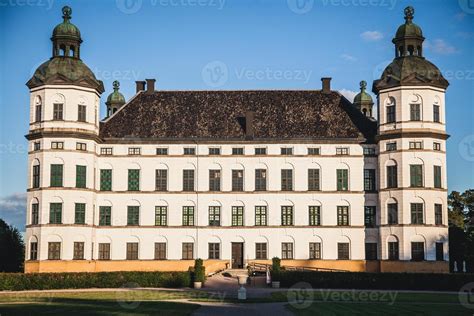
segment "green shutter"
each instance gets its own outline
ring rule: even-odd
[[[434,166],[434,187],[437,188],[441,188],[441,167],[439,166]]]
[[[337,169],[337,190],[340,191],[347,191],[348,189],[348,170],[346,169]]]
[[[128,190],[131,191],[139,191],[140,169],[129,169],[128,172]]]
[[[111,191],[112,189],[112,170],[110,169],[101,169],[100,172],[100,190],[103,191]]]
[[[83,203],[75,203],[75,224],[85,224],[85,204]]]
[[[63,185],[63,165],[61,164],[52,164],[51,167],[51,181],[50,186],[53,187],[62,187]]]
[[[86,166],[76,165],[76,188],[86,188],[86,174],[87,174],[86,170],[87,170]]]
[[[50,223],[53,224],[61,224],[62,222],[62,203],[50,203]]]
[[[111,207],[109,206],[100,206],[99,209],[99,226],[110,226],[111,224]]]
[[[127,225],[139,225],[139,206],[128,206],[127,219]]]

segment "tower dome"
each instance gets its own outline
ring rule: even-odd
[[[76,26],[70,22],[72,10],[70,7],[66,6],[62,8],[63,16],[63,22],[59,24],[54,28],[52,36],[52,39],[65,38],[74,39],[78,40],[82,42],[81,37],[80,31],[77,26]]]
[[[107,108],[107,117],[113,114],[114,113],[126,103],[125,97],[124,97],[122,93],[119,92],[120,84],[117,80],[113,82],[113,87],[114,91],[109,95],[105,104],[106,104]]]
[[[354,106],[366,116],[368,117],[372,117],[372,108],[374,103],[372,98],[366,91],[367,86],[367,82],[365,81],[361,81],[360,84],[360,93],[359,93],[354,97],[354,101],[353,102]]]

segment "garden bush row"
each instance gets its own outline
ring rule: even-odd
[[[173,288],[188,287],[191,283],[190,272],[100,272],[96,273],[33,273],[29,274],[19,273],[0,273],[0,290],[9,290],[13,291],[24,290],[72,289],[79,288],[109,288],[132,287],[156,287]]]
[[[307,282],[314,288],[343,289],[360,289],[415,290],[444,291],[458,291],[466,284],[474,281],[474,274],[445,274],[423,273],[376,273],[354,272],[317,272],[295,271],[281,271],[279,277],[282,287],[291,287],[300,282]]]

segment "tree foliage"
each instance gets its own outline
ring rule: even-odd
[[[22,237],[18,229],[8,224],[0,218],[0,272],[23,272],[24,252],[24,245]]]

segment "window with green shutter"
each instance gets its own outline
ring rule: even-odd
[[[50,203],[50,224],[61,224],[62,222],[62,203]]]
[[[348,170],[346,169],[337,169],[337,191],[348,191]]]
[[[110,169],[101,169],[100,172],[100,190],[103,191],[111,191],[112,189],[112,170]]]
[[[130,225],[135,226],[139,225],[139,206],[128,206],[127,209],[127,225]]]
[[[63,185],[63,165],[61,164],[52,164],[51,167],[51,181],[50,186],[53,187],[62,187]]]
[[[86,204],[84,203],[75,203],[75,224],[85,224],[85,210]]]
[[[232,206],[232,221],[231,225],[234,226],[243,226],[244,224],[244,207],[242,206]]]
[[[423,185],[423,172],[422,165],[410,165],[410,182],[411,187],[422,187]]]
[[[167,224],[167,206],[155,206],[155,226],[166,226]]]
[[[414,224],[423,224],[424,220],[423,211],[423,204],[421,203],[411,203],[411,223]]]
[[[442,187],[441,182],[441,166],[434,166],[434,187],[436,188],[440,188]]]
[[[267,206],[255,206],[255,225],[258,226],[266,226],[267,224]]]
[[[194,206],[183,206],[183,210],[182,225],[185,226],[194,226]]]
[[[76,165],[76,188],[86,188],[86,170],[87,170],[86,166]]]
[[[321,219],[320,221],[321,216],[320,211],[320,206],[309,206],[309,225],[312,226],[317,226],[321,225]]]
[[[281,209],[281,225],[284,226],[292,226],[293,224],[293,206],[282,206]]]
[[[128,172],[128,191],[139,191],[140,173],[140,169],[129,169]]]
[[[111,207],[109,206],[100,206],[99,209],[99,226],[110,226],[111,224]]]

